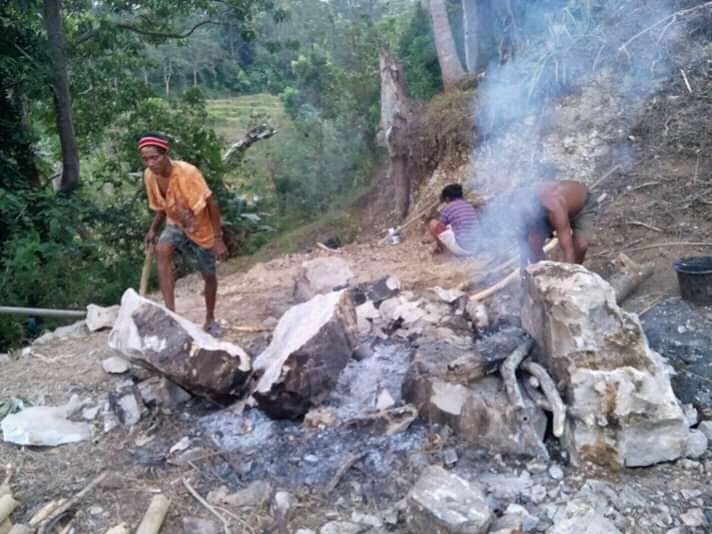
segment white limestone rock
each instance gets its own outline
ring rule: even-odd
[[[484,497],[482,489],[438,466],[430,466],[424,470],[419,479],[409,493],[407,499],[406,521],[411,532],[434,534],[452,534],[464,532],[471,534],[486,533],[494,518],[494,514]]]
[[[251,372],[250,357],[242,348],[234,344],[214,338],[200,327],[158,304],[139,296],[133,289],[128,289],[122,297],[119,316],[109,337],[109,346],[129,359],[132,363],[146,367],[163,375],[192,393],[220,402],[230,399],[239,393]]]
[[[294,295],[298,302],[305,302],[317,295],[348,287],[354,277],[354,274],[346,261],[336,257],[320,257],[303,263],[295,281]]]
[[[564,389],[563,399],[570,409],[563,441],[574,464],[586,461],[613,466],[643,466],[676,459],[685,454],[688,438],[688,421],[671,387],[669,370],[661,356],[650,348],[637,316],[621,309],[616,303],[613,288],[599,276],[578,265],[545,261],[529,266],[527,270],[527,297],[522,309],[522,325],[537,342],[541,362]]]
[[[116,305],[108,307],[103,307],[93,304],[89,304],[87,308],[86,325],[90,332],[94,332],[106,328],[112,328],[119,314],[120,306]]]
[[[255,360],[254,367],[260,376],[253,394],[260,408],[273,418],[295,418],[303,415],[313,406],[318,405],[336,384],[339,375],[349,361],[357,344],[357,326],[356,315],[349,291],[343,290],[316,296],[307,302],[292,307],[283,315],[274,331],[271,343]]]

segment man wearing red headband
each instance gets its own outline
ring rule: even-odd
[[[175,312],[173,253],[177,250],[191,261],[204,278],[206,313],[204,329],[214,335],[220,335],[221,329],[214,316],[217,291],[216,258],[224,256],[226,252],[222,234],[220,210],[200,171],[194,166],[184,161],[172,160],[168,156],[169,144],[167,138],[160,134],[152,133],[140,137],[138,148],[145,166],[144,179],[150,207],[156,214],[145,237],[146,246],[155,245],[157,258],[160,288],[167,308]],[[156,243],[157,232],[165,219],[166,224]]]

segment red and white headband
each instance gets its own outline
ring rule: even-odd
[[[151,136],[144,136],[139,140],[138,145],[138,151],[147,146],[155,146],[163,149],[167,151],[169,149],[169,145],[167,141],[163,139],[157,137]]]

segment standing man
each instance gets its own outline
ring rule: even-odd
[[[516,201],[521,206],[522,218],[521,255],[522,269],[529,263],[534,263],[545,259],[543,248],[545,240],[556,232],[563,255],[563,262],[582,264],[589,245],[593,229],[592,222],[595,204],[586,185],[575,181],[566,180],[557,182],[542,182],[526,192],[519,192],[524,195]]]
[[[155,246],[157,258],[160,289],[166,306],[170,311],[175,311],[175,283],[172,257],[176,249],[187,258],[203,276],[206,310],[204,330],[213,335],[220,335],[222,330],[215,320],[214,314],[217,292],[216,257],[225,256],[226,248],[223,240],[220,210],[200,171],[194,166],[186,162],[170,159],[168,139],[161,134],[151,133],[140,137],[138,148],[145,166],[144,179],[150,208],[155,211],[155,216],[145,237],[146,246]],[[166,224],[156,243],[157,232],[165,219]]]
[[[440,200],[446,204],[437,219],[432,219],[429,223],[430,232],[437,242],[436,252],[442,251],[443,247],[458,256],[465,256],[473,254],[475,243],[475,234],[478,218],[476,209],[468,202],[464,200],[462,186],[458,184],[449,184],[442,189]]]

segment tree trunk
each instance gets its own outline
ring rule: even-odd
[[[79,185],[80,165],[72,114],[71,98],[67,68],[66,45],[62,23],[61,0],[44,0],[44,16],[52,63],[53,84],[56,122],[61,145],[62,161],[62,173],[58,190],[64,192],[72,190]]]
[[[405,78],[402,68],[391,55],[388,49],[383,48],[379,57],[381,81],[381,121],[379,126],[378,141],[387,148],[389,156],[389,165],[388,176],[394,190],[395,202],[398,215],[403,218],[408,214],[410,199],[410,172],[411,167],[410,146],[410,131],[413,118],[410,104],[404,84]]]
[[[472,74],[476,73],[478,67],[479,41],[479,31],[478,0],[462,0],[464,39],[465,61],[467,71]]]
[[[172,61],[169,57],[164,65],[164,84],[165,94],[167,98],[170,96],[170,88],[172,73]]]
[[[446,0],[430,0],[430,8],[433,25],[433,29],[438,60],[441,68],[441,72],[445,91],[452,89],[464,76],[465,74],[456,51],[454,39],[449,22],[447,13]]]
[[[193,79],[193,87],[197,87],[198,83],[198,70],[197,65],[194,64],[192,68],[192,72],[193,76],[192,81]]]

